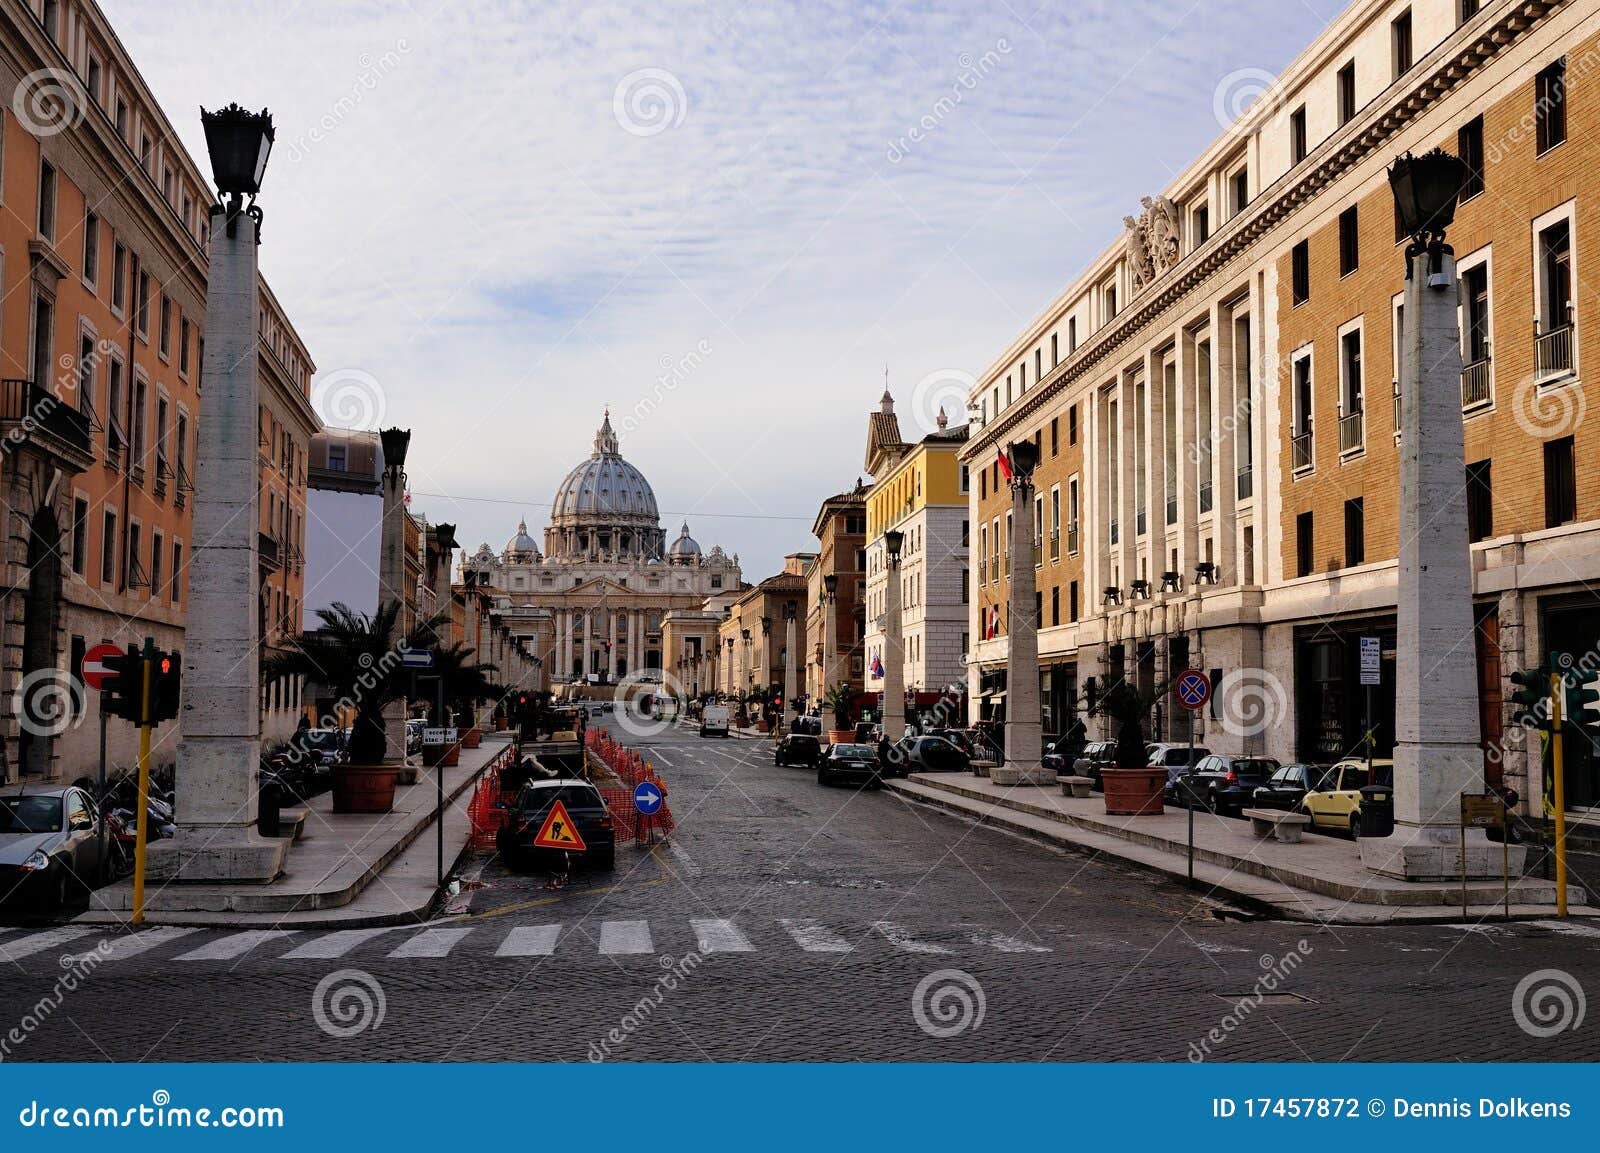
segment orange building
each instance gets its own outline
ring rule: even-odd
[[[8,546],[2,587],[4,693],[0,693],[0,778],[69,779],[94,772],[98,695],[76,683],[83,650],[104,641],[183,649],[197,420],[201,419],[209,182],[162,112],[100,9],[92,3],[32,1],[0,12],[0,79],[18,97],[0,112],[0,370],[6,381],[0,429],[7,450],[0,462],[0,500]],[[270,290],[263,286],[261,336],[261,606],[264,639],[269,646],[294,627],[302,594],[306,446],[319,424],[309,401],[313,362]],[[264,686],[265,736],[293,727],[298,694],[294,685]],[[135,750],[135,730],[116,722],[109,728],[112,766],[127,766]],[[177,736],[170,725],[156,734],[156,763],[173,761]]]

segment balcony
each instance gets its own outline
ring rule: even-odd
[[[258,548],[260,565],[265,568],[276,572],[281,566],[280,553],[278,540],[266,532],[258,532]]]
[[[1209,478],[1200,482],[1198,488],[1198,507],[1201,515],[1212,511],[1214,498],[1213,483]]]
[[[1042,542],[1039,538],[1035,538],[1032,547],[1032,561],[1035,568],[1041,567],[1043,562],[1043,555]]]
[[[1238,467],[1236,493],[1239,500],[1250,498],[1253,494],[1253,467],[1250,463]]]
[[[1076,522],[1068,527],[1067,532],[1067,548],[1069,556],[1076,556],[1079,551],[1079,529]]]
[[[1050,560],[1056,563],[1060,558],[1060,539],[1061,535],[1059,529],[1054,529],[1050,535]]]
[[[1543,381],[1573,373],[1573,325],[1569,324],[1541,333],[1536,325],[1535,347],[1536,373],[1537,379]]]
[[[1463,367],[1461,378],[1461,401],[1463,410],[1469,410],[1487,404],[1490,399],[1490,376],[1491,358],[1486,355]]]
[[[1340,451],[1342,455],[1360,452],[1364,446],[1364,411],[1358,408],[1351,412],[1340,416],[1339,425]]]
[[[1292,462],[1292,469],[1297,472],[1310,469],[1313,465],[1313,435],[1311,426],[1308,422],[1302,431],[1291,436]]]
[[[998,583],[999,579],[999,557],[991,557],[990,564],[990,578],[991,582]]]
[[[87,458],[92,452],[90,422],[86,415],[46,390],[25,379],[7,379],[0,382],[0,426],[18,426],[6,429],[6,439],[15,445],[39,434]]]
[[[1007,550],[1003,555],[1003,570],[1008,579],[1012,573],[1011,557]]]

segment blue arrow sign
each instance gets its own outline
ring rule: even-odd
[[[412,649],[406,648],[400,650],[402,667],[410,669],[426,669],[433,667],[433,654],[431,650],[425,649]]]
[[[652,781],[642,781],[633,790],[633,801],[638,812],[647,816],[654,815],[662,806],[664,799],[658,787]]]

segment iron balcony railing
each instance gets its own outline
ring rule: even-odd
[[[1060,529],[1051,530],[1050,537],[1050,558],[1052,562],[1060,561]]]
[[[1292,453],[1292,466],[1294,470],[1309,469],[1313,463],[1313,434],[1311,425],[1308,421],[1302,431],[1293,435],[1291,439]]]
[[[1069,525],[1067,532],[1067,547],[1069,555],[1074,556],[1078,554],[1079,550],[1079,529],[1076,523]]]
[[[0,382],[0,424],[21,426],[19,430],[9,435],[22,440],[36,430],[54,435],[86,454],[91,452],[91,430],[88,416],[27,379],[7,379]]]
[[[1253,496],[1253,467],[1250,463],[1238,467],[1237,474],[1237,498],[1242,500]]]
[[[1573,371],[1573,327],[1570,323],[1543,333],[1539,333],[1536,325],[1535,347],[1537,376],[1542,379],[1568,374]]]
[[[992,556],[990,562],[990,576],[991,582],[998,582],[999,578],[999,556]]]
[[[1340,453],[1348,453],[1361,449],[1364,444],[1364,412],[1360,408],[1339,417]]]
[[[1463,409],[1469,409],[1487,403],[1490,398],[1490,358],[1485,356],[1463,367],[1461,378],[1461,400]]]

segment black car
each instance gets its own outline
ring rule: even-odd
[[[1093,783],[1093,789],[1098,790],[1103,788],[1101,776],[1102,769],[1115,766],[1116,742],[1105,740],[1091,740],[1085,744],[1081,753],[1060,771],[1070,774],[1089,777]]]
[[[818,763],[817,778],[819,785],[829,785],[839,782],[859,782],[874,786],[882,786],[882,776],[876,750],[872,745],[861,743],[836,743],[829,747]]]
[[[906,737],[895,750],[894,765],[895,775],[904,776],[912,772],[956,771],[965,772],[970,771],[970,758],[964,751],[943,737],[934,736]]]
[[[1325,768],[1303,763],[1292,763],[1280,767],[1262,784],[1254,790],[1252,800],[1256,807],[1294,811],[1301,811],[1305,795],[1319,786],[1326,772]]]
[[[509,865],[516,866],[561,852],[534,844],[557,801],[563,805],[585,847],[577,856],[597,869],[610,870],[615,869],[615,833],[613,819],[596,787],[586,781],[569,778],[530,781],[522,787],[508,824],[497,833],[497,845],[500,855]]]
[[[1274,758],[1212,754],[1200,759],[1192,772],[1184,775],[1183,779],[1189,786],[1187,794],[1181,789],[1176,790],[1176,800],[1182,805],[1191,797],[1200,800],[1212,812],[1236,815],[1252,803],[1256,789],[1265,784],[1280,765]]]
[[[788,731],[792,734],[801,734],[819,738],[822,734],[822,722],[820,717],[813,715],[801,715],[791,719]]]
[[[780,766],[793,765],[816,766],[822,755],[821,743],[816,736],[802,733],[791,733],[786,735],[776,744],[774,752],[774,764]]]

